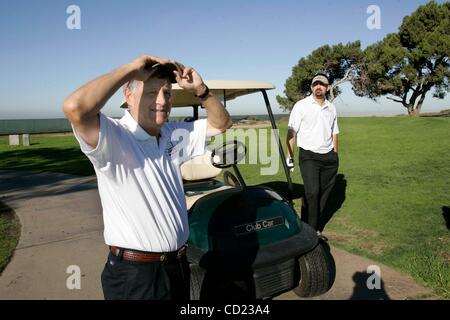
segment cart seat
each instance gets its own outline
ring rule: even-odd
[[[225,186],[220,182],[215,179],[222,171],[222,169],[214,167],[211,163],[210,159],[211,155],[211,151],[207,150],[204,154],[193,158],[190,160],[183,163],[180,167],[184,185],[187,209],[189,210],[192,205],[199,199],[211,193],[230,188],[230,186]]]
[[[195,181],[199,181],[203,180],[212,179],[218,176],[222,171],[222,169],[214,167],[211,163],[211,151],[207,150],[203,155],[197,156],[183,163],[180,168],[183,180],[188,182]]]

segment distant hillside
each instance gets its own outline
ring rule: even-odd
[[[233,122],[236,122],[244,120],[266,121],[270,120],[268,115],[267,114],[264,114],[260,115],[239,115],[231,116]],[[286,123],[289,117],[289,114],[274,114],[275,121],[284,121],[285,118]],[[171,117],[170,120],[178,121],[182,121],[185,117]]]
[[[67,119],[63,118],[64,119],[18,119],[4,120],[0,119],[0,135],[32,133],[34,134],[39,133],[71,132],[72,130],[71,126]],[[234,123],[244,120],[265,121],[269,120],[269,115],[240,115],[238,116],[231,116]],[[288,121],[282,119],[289,117],[285,114],[276,114],[274,117],[276,122]],[[183,121],[186,117],[171,117],[170,120],[175,121]]]
[[[436,112],[422,113],[418,116],[422,117],[450,117],[450,109],[446,109],[439,112]]]

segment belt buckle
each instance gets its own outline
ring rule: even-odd
[[[160,255],[160,261],[163,262],[167,259],[165,258],[167,258],[165,253],[164,253]]]
[[[121,260],[123,259],[124,249],[119,247],[111,246],[110,247],[110,252],[111,252],[113,256],[117,257]]]

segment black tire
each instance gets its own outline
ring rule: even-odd
[[[239,181],[231,172],[227,171],[225,171],[223,175],[224,179],[224,184],[227,186],[238,187],[242,186],[241,185]]]
[[[202,286],[206,271],[198,265],[192,264],[190,266],[190,300],[200,300]]]
[[[335,263],[330,251],[329,245],[320,239],[318,245],[312,250],[298,259],[300,277],[299,284],[293,291],[300,297],[314,297],[325,293],[330,290],[334,282],[336,269],[335,268]]]

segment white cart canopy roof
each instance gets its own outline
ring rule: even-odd
[[[208,80],[204,82],[209,88],[212,93],[221,98],[225,98],[226,102],[232,100],[237,97],[254,93],[263,89],[266,90],[276,89],[274,85],[268,82],[236,80]],[[177,84],[173,84],[172,91],[172,95],[173,107],[184,107],[188,106],[199,105],[199,100],[194,97],[193,93],[182,89]],[[126,103],[122,103],[121,107],[126,109]]]
[[[269,90],[276,88],[273,84],[266,82],[236,80],[235,80],[209,80],[204,82],[209,88],[212,93],[219,97],[224,97],[227,102],[237,97],[254,93],[262,90],[260,89]],[[181,89],[178,84],[174,84],[172,93],[173,103],[173,107],[179,107],[197,105],[199,104],[198,99],[193,96],[192,92]]]

